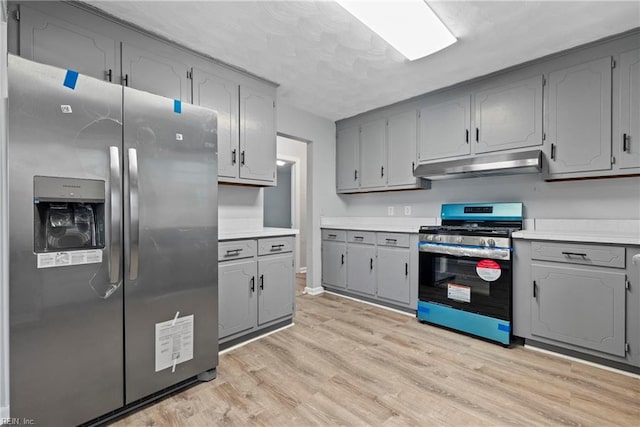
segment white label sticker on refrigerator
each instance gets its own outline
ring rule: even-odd
[[[72,109],[70,105],[61,105],[61,109],[62,113],[66,114],[70,114],[72,113]]]
[[[182,141],[183,139],[183,134],[177,133],[176,134],[176,141]]]
[[[174,366],[192,359],[193,353],[194,316],[190,315],[179,318],[166,321],[155,325],[155,373]]]
[[[464,302],[471,302],[471,287],[452,283],[447,283],[447,297],[454,300]]]
[[[37,254],[37,268],[45,268],[69,266],[98,263],[102,263],[103,256],[102,254],[102,250],[85,250],[83,251],[68,251],[62,252],[40,253]]]

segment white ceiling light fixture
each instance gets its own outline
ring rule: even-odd
[[[336,0],[341,6],[381,37],[408,59],[412,61],[434,53],[449,46],[458,41],[431,9],[424,0]]]
[[[287,164],[287,162],[282,160],[277,160],[276,162],[277,166],[283,166]]]

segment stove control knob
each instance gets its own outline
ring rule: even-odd
[[[434,238],[434,236],[432,235],[427,235],[427,237],[426,237],[428,241],[432,241]]]
[[[487,245],[491,247],[494,247],[495,245],[495,240],[493,239],[488,239],[487,241]]]
[[[457,238],[457,243],[462,243],[463,241],[463,237],[461,236]]]
[[[484,239],[480,239],[478,243],[480,245],[478,246],[483,246],[485,245],[485,241]]]
[[[436,241],[440,242],[442,239],[442,237],[440,236],[436,236],[435,239]]]

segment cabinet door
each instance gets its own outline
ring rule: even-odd
[[[410,304],[410,251],[406,249],[378,247],[377,254],[377,267],[378,271],[377,280],[377,295],[378,297],[404,304]]]
[[[424,161],[470,154],[470,96],[464,96],[455,99],[422,108],[419,113],[420,121],[419,161]]]
[[[292,315],[294,310],[294,300],[295,290],[294,286],[293,255],[289,252],[288,254],[259,257],[258,262],[259,285],[258,310],[258,324],[260,325],[281,318]]]
[[[625,303],[626,291],[624,273],[613,272],[583,268],[532,264],[531,268],[533,284],[532,295],[532,334],[618,356],[625,357],[625,320],[626,316]]]
[[[225,177],[237,178],[239,169],[238,165],[239,149],[238,143],[239,139],[238,113],[239,85],[232,81],[196,68],[193,74],[193,95],[195,104],[215,110],[217,114],[218,168],[218,176]]]
[[[257,287],[256,263],[254,259],[231,261],[219,263],[219,282],[218,286],[219,292],[218,298],[219,310],[219,339],[256,327],[257,301],[256,295]]]
[[[416,183],[416,179],[413,174],[417,158],[417,111],[410,111],[389,117],[387,124],[387,185],[392,186],[411,185]]]
[[[346,244],[342,242],[322,241],[322,283],[331,286],[339,288],[346,288]]]
[[[359,157],[359,145],[360,131],[359,127],[351,127],[337,131],[336,150],[336,176],[337,190],[350,190],[359,188],[359,173],[358,169]]]
[[[386,120],[378,120],[372,122],[366,123],[361,126],[360,142],[360,169],[362,173],[360,184],[361,188],[371,188],[384,187],[386,183],[385,168],[386,168],[385,161],[386,156],[385,149]]]
[[[191,102],[191,85],[187,76],[191,68],[177,59],[164,57],[129,44],[122,43],[122,75],[127,86],[144,91],[184,102]]]
[[[636,168],[640,167],[640,49],[623,53],[620,57],[620,130],[619,140],[621,147],[620,164],[620,168]]]
[[[376,273],[375,246],[351,244],[348,247],[347,281],[347,289],[358,292],[374,296],[376,291]]]
[[[245,86],[240,86],[240,178],[265,181],[275,183],[276,179],[276,143],[275,112],[275,96],[271,93]]]
[[[548,80],[548,121],[547,139],[550,144],[548,152],[550,174],[607,170],[611,168],[611,58],[607,57],[598,60],[550,73]]]
[[[21,4],[20,9],[20,56],[38,62],[59,67],[65,69],[71,69],[85,75],[104,80],[117,82],[116,62],[118,47],[116,41],[88,30],[50,16],[44,15]]]
[[[476,93],[475,98],[475,128],[474,132],[475,152],[479,153],[533,146],[542,144],[542,94],[543,88],[542,75]]]

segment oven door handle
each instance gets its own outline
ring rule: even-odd
[[[420,242],[419,247],[420,252],[432,253],[449,255],[461,257],[480,258],[484,258],[500,260],[510,260],[511,256],[512,248],[495,247],[491,248],[477,247],[467,247],[458,245],[438,244],[426,242]]]

